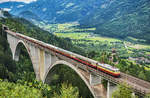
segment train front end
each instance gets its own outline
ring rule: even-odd
[[[103,72],[115,77],[120,77],[120,72],[118,68],[111,66],[112,65],[98,63],[98,67],[97,65],[98,70],[103,71]]]

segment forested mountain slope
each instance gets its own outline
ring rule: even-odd
[[[149,0],[110,0],[110,2],[106,3],[104,3],[101,7],[91,14],[85,18],[81,21],[81,24],[87,26],[93,26],[97,28],[96,31],[97,34],[101,34],[101,35],[113,37],[126,38],[127,36],[131,36],[137,38],[144,39],[148,41],[150,41],[150,2]]]
[[[49,43],[62,48],[68,50],[84,55],[84,51],[77,47],[73,46],[71,42],[70,43],[70,39],[60,38],[55,36],[55,35],[48,33],[50,32],[45,31],[34,25],[28,21],[22,18],[12,18],[9,13],[5,12],[6,13],[9,15],[6,15],[10,17],[8,18],[0,18],[0,24],[4,24],[10,28],[10,30],[16,31],[17,32],[22,33],[26,35],[34,38],[45,42],[48,43]]]

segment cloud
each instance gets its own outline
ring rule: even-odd
[[[18,5],[17,8],[20,8],[24,6],[25,5]]]
[[[43,8],[43,12],[47,10],[47,8]]]
[[[0,3],[13,1],[18,2],[31,3],[29,2],[38,1],[36,0],[0,0]]]
[[[7,8],[3,8],[4,11],[11,11],[11,9]]]

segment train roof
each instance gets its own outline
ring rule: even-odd
[[[119,70],[119,69],[108,64],[103,64],[99,63],[98,65],[102,66],[103,67],[104,67],[115,70]]]

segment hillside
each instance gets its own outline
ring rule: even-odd
[[[49,24],[54,23],[60,23],[73,22],[75,21],[80,23],[80,27],[92,27],[96,28],[96,29],[95,33],[104,36],[114,37],[123,39],[129,36],[140,39],[144,39],[146,42],[150,42],[150,27],[149,29],[150,23],[150,1],[148,0],[85,0],[77,0],[79,1],[73,0],[68,0],[70,1],[62,0],[36,0],[38,1],[28,4],[17,4],[17,6],[21,5],[23,5],[19,7],[19,10],[17,7],[13,7],[10,12],[15,15],[17,15],[23,17],[27,19],[32,18],[33,22],[36,21],[35,23],[37,24],[37,21],[42,22],[38,20],[40,19],[44,22]],[[9,6],[15,5],[14,3],[10,4],[2,3],[0,7],[4,8],[5,5],[8,8],[12,8]],[[38,16],[39,18],[35,17]]]
[[[125,38],[128,36],[130,36],[141,39],[144,39],[149,42],[150,40],[150,27],[149,29],[150,23],[150,1],[148,0],[111,0],[111,2],[105,3],[102,6],[101,4],[101,8],[97,9],[98,10],[88,16],[83,20],[80,23],[85,26],[92,26],[96,27],[96,33],[105,36],[116,37],[121,38]]]
[[[86,2],[85,4],[85,0],[36,0],[38,1],[28,4],[26,4],[18,9],[19,8],[14,7],[10,12],[15,15],[19,15],[21,13],[25,11],[30,11],[38,16],[43,20],[48,22],[49,23],[58,23],[67,22],[78,21],[85,17],[87,15],[94,10],[99,7],[100,3],[104,1],[96,0],[86,0]],[[3,2],[0,7],[2,6],[3,9]],[[6,7],[8,6],[13,6],[11,5],[7,5]],[[9,8],[11,7],[7,7]]]
[[[84,51],[77,47],[73,46],[71,42],[68,40],[70,39],[60,38],[54,35],[49,33],[50,32],[45,31],[34,25],[28,21],[22,18],[12,18],[10,15],[9,18],[0,18],[0,24],[4,24],[8,26],[10,29],[11,30],[21,33],[25,34],[26,35],[37,39],[43,41],[47,43],[49,43],[62,48],[74,52],[84,55]],[[8,14],[10,13],[4,12]]]
[[[31,20],[35,20],[39,22],[43,20],[39,19],[41,18],[39,17],[35,14],[29,11],[24,11],[18,14],[20,15],[17,16],[21,17],[25,18],[25,19],[33,21]]]

